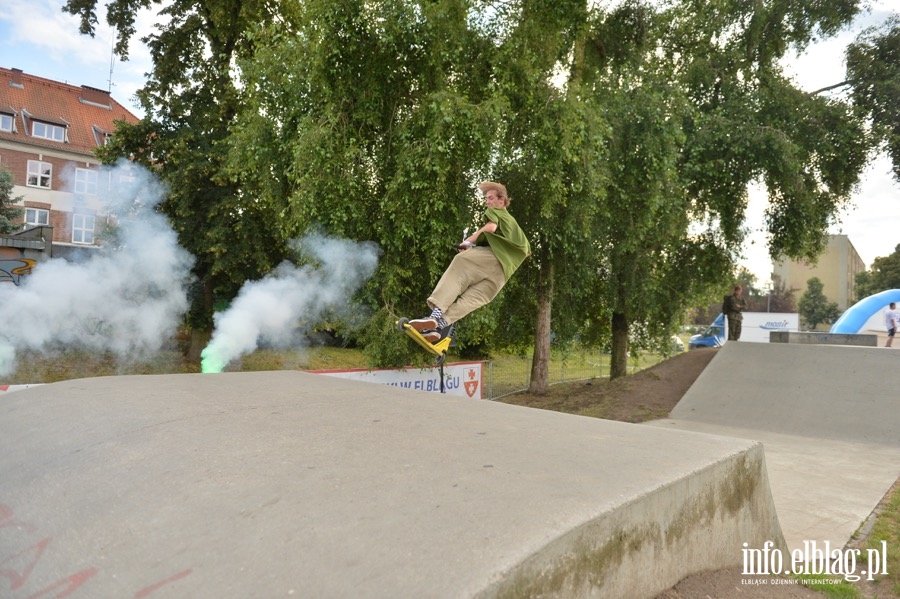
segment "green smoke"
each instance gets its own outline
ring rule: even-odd
[[[201,373],[221,373],[227,364],[229,362],[221,356],[217,355],[213,347],[208,345],[201,353]]]

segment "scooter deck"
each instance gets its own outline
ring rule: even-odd
[[[398,329],[403,332],[429,353],[437,357],[440,364],[446,356],[449,348],[452,342],[452,333],[434,344],[425,339],[415,328],[409,325],[407,318],[401,318],[397,323]]]

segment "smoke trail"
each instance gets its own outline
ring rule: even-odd
[[[164,189],[149,173],[132,163],[103,170],[101,178],[116,182],[100,192],[103,212],[117,215],[118,227],[101,250],[93,250],[85,260],[72,262],[56,258],[36,264],[32,274],[23,277],[21,285],[0,284],[0,304],[5,324],[0,332],[0,376],[14,371],[17,351],[30,350],[46,353],[67,346],[114,352],[121,360],[143,359],[157,351],[174,332],[188,306],[186,288],[193,259],[177,242],[176,235],[164,217],[153,209],[163,197]]]
[[[373,273],[377,265],[379,250],[374,243],[355,243],[351,241],[312,234],[295,243],[298,249],[317,263],[298,266],[285,262],[261,280],[245,283],[229,309],[215,316],[215,329],[210,344],[202,351],[202,371],[206,373],[221,372],[229,362],[256,349],[260,340],[284,347],[292,344],[298,332],[296,328],[299,322],[317,320],[328,311],[346,309],[352,296]]]

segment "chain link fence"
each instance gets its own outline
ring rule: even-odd
[[[484,398],[494,400],[515,393],[527,390],[530,384],[532,356],[519,356],[485,361],[482,372]],[[610,355],[599,350],[587,351],[551,359],[549,371],[549,385],[599,378],[608,378],[610,370]],[[630,363],[628,367],[629,373],[653,365],[642,359],[639,363]]]

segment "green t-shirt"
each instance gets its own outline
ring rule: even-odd
[[[488,208],[486,212],[486,218],[497,225],[497,230],[493,233],[484,232],[479,238],[480,243],[483,237],[503,267],[505,277],[507,281],[530,254],[530,245],[526,236],[514,218],[506,209]]]

